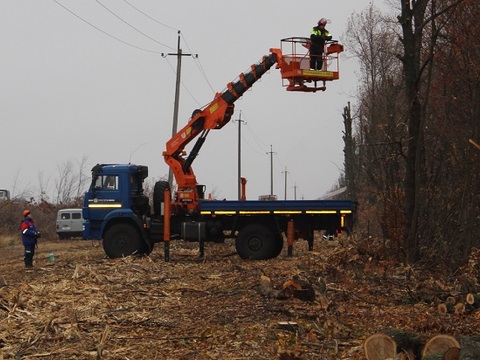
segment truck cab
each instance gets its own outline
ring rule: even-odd
[[[98,164],[92,168],[92,181],[88,190],[85,195],[82,210],[85,221],[84,238],[89,239],[104,240],[104,248],[108,256],[115,257],[131,254],[130,248],[134,246],[134,251],[140,251],[144,253],[150,253],[153,248],[153,244],[148,233],[150,226],[149,214],[150,210],[149,200],[144,194],[143,183],[148,174],[148,167],[140,165],[128,164],[123,165],[113,164]]]

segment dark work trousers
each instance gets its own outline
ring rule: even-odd
[[[323,47],[319,48],[313,47],[310,50],[310,69],[319,70],[323,69],[322,68],[323,60],[322,62]]]
[[[32,267],[33,265],[33,259],[35,252],[35,244],[32,244],[28,245],[24,245],[24,256],[25,266],[28,267]]]

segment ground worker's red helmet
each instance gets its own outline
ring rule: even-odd
[[[318,21],[318,25],[324,25],[324,27],[327,23],[327,20],[324,18],[322,18]]]
[[[24,218],[25,217],[30,214],[30,211],[28,210],[24,210],[23,213]]]

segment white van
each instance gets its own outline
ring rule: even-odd
[[[10,192],[8,190],[4,189],[0,189],[0,201],[6,201],[10,200]]]
[[[73,208],[69,209],[63,209],[59,210],[57,214],[56,227],[56,231],[59,239],[67,239],[75,237],[83,237],[84,221],[81,208]]]

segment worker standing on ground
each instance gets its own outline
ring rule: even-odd
[[[23,215],[23,219],[21,223],[22,242],[24,247],[24,260],[26,268],[33,268],[33,258],[35,253],[35,249],[37,244],[37,239],[40,237],[40,233],[37,229],[35,223],[29,210],[24,210]]]
[[[310,70],[321,70],[323,61],[322,62],[322,58],[325,42],[332,39],[332,37],[326,28],[327,21],[325,18],[321,18],[318,22],[317,26],[313,27],[310,37],[311,42],[310,47]]]

